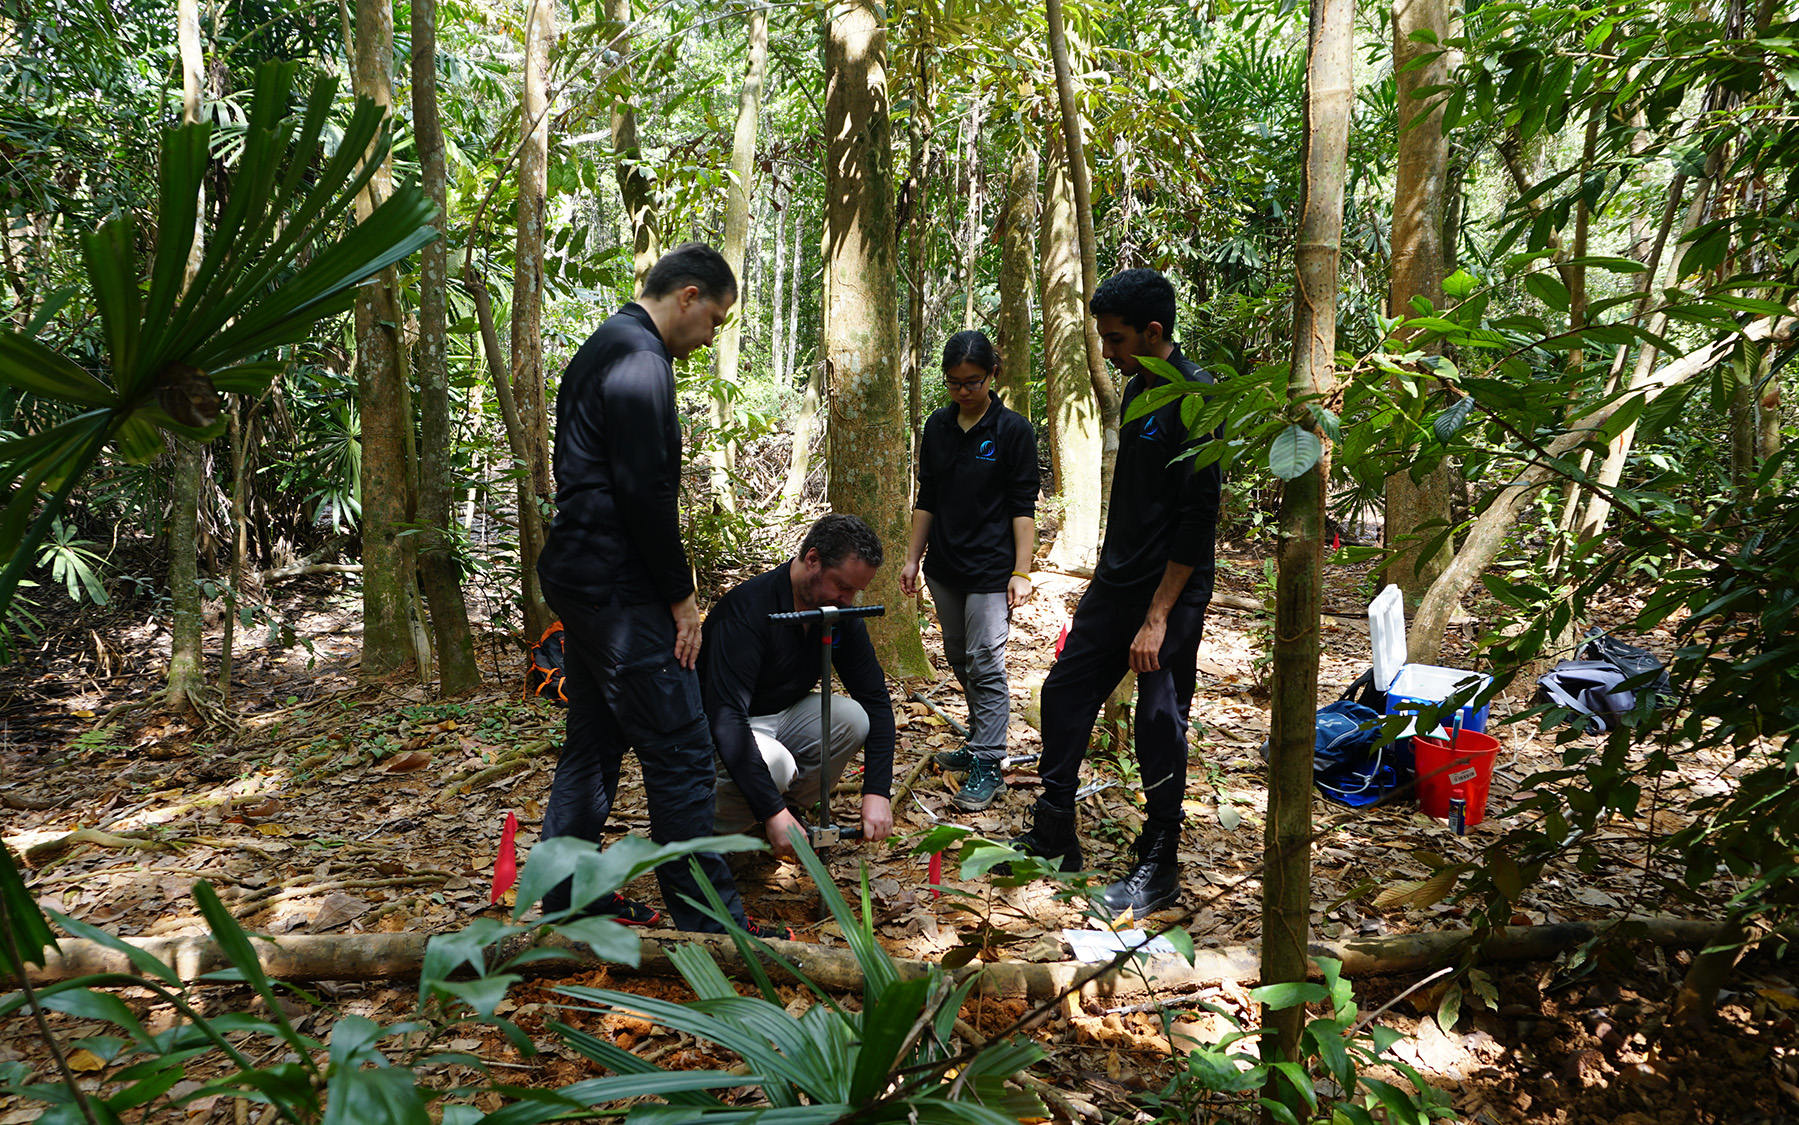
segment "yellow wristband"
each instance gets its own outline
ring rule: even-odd
[[[1030,581],[1030,574],[1018,571],[1013,571],[1011,575],[1018,577],[1022,577]]]

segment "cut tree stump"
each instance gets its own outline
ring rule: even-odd
[[[1192,966],[1178,956],[1159,956],[1122,971],[1076,962],[975,964],[957,973],[979,972],[984,978],[983,995],[1046,1000],[1072,988],[1089,997],[1140,995],[1232,981],[1251,985],[1260,979],[1260,951],[1254,944],[1196,950]],[[418,974],[430,935],[402,934],[302,935],[253,941],[266,975],[292,981],[357,981],[401,979]],[[1704,948],[1720,930],[1716,922],[1633,916],[1622,920],[1505,928],[1482,944],[1481,961],[1544,961],[1593,938],[1609,935],[1677,948]],[[1456,930],[1314,943],[1310,956],[1338,959],[1349,977],[1413,972],[1437,965],[1461,953],[1471,932]],[[845,947],[773,940],[767,944],[824,989],[858,992],[863,978],[853,954]],[[28,974],[33,984],[46,984],[94,973],[132,973],[126,955],[91,940],[63,939],[42,968],[31,967]],[[185,982],[230,966],[209,935],[171,937],[124,939],[170,965]],[[665,948],[685,939],[707,946],[727,976],[747,976],[747,967],[730,940],[714,935],[677,935],[668,932],[644,938],[638,974],[678,976]],[[520,966],[517,971],[533,976],[572,975],[607,966],[620,976],[633,970],[597,957],[583,945],[551,936],[536,944],[560,954]],[[902,978],[925,975],[929,962],[894,958]],[[499,957],[513,956],[527,946],[522,936],[500,947]]]

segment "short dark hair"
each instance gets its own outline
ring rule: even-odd
[[[991,374],[996,370],[999,360],[993,344],[985,334],[977,330],[964,330],[954,334],[945,342],[941,366],[946,373],[963,362],[969,362]]]
[[[697,241],[683,244],[663,254],[645,277],[643,295],[648,298],[660,298],[689,285],[695,286],[702,298],[717,301],[736,298],[738,291],[737,279],[726,259],[710,245]]]
[[[813,548],[818,550],[821,565],[827,569],[842,565],[852,556],[860,558],[871,567],[880,567],[884,557],[882,545],[876,533],[859,517],[849,514],[832,513],[822,517],[811,526],[797,552],[802,560]]]
[[[1174,335],[1176,311],[1176,296],[1172,285],[1160,272],[1145,268],[1132,268],[1115,275],[1099,285],[1090,303],[1092,316],[1115,315],[1134,329],[1142,333],[1152,321],[1160,323],[1164,338],[1172,339]]]

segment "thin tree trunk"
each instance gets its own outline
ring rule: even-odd
[[[909,534],[911,464],[905,436],[906,406],[898,365],[899,344],[895,209],[884,9],[873,0],[849,0],[835,9],[825,28],[827,231],[824,346],[830,502],[835,511],[860,514],[897,558]],[[897,677],[929,674],[915,614],[898,612],[871,620],[869,631],[887,674]],[[899,567],[883,566],[865,597],[868,602],[898,606],[906,604],[898,585]]]
[[[451,531],[454,430],[448,386],[448,247],[441,237],[421,250],[417,366],[420,389],[423,444],[420,460],[420,520],[426,529],[420,552],[420,578],[429,608],[442,695],[459,695],[481,685]],[[436,205],[440,219],[447,213],[447,170],[437,97],[435,32],[436,0],[411,0],[411,102],[414,132],[423,188]]]
[[[1051,129],[1040,240],[1043,338],[1049,440],[1056,489],[1061,503],[1060,524],[1048,560],[1052,566],[1077,574],[1092,574],[1098,560],[1101,530],[1103,430],[1086,360],[1083,322],[1089,319],[1080,294],[1073,196],[1061,133]]]
[[[791,229],[791,259],[788,283],[788,318],[786,334],[786,354],[785,369],[790,379],[797,369],[798,345],[798,330],[800,319],[801,279],[804,275],[805,261],[805,250],[809,240],[802,237],[801,215],[795,204],[790,189],[789,204],[794,211]]]
[[[1096,326],[1087,313],[1097,285],[1097,249],[1092,216],[1091,185],[1060,0],[1046,0],[1047,21],[1061,117],[1064,160],[1069,170],[1078,240],[1081,287],[1081,326],[1084,334],[1087,366],[1100,417],[1103,446],[1100,479],[1101,513],[1109,500],[1110,486],[1117,453],[1120,404],[1120,395],[1105,365]]]
[[[785,254],[785,232],[789,222],[790,202],[786,207],[775,207],[773,216],[774,238],[773,260],[770,276],[770,369],[773,386],[780,387],[787,385],[784,364],[784,331],[783,313]],[[775,189],[771,189],[771,207],[779,203]]]
[[[611,116],[611,129],[617,176],[625,209],[631,223],[633,238],[633,267],[636,293],[641,294],[645,276],[660,256],[661,244],[657,215],[652,195],[653,174],[641,165],[634,105],[622,100],[614,103]],[[631,0],[605,0],[606,19],[617,30],[610,46],[621,60],[619,67],[627,88],[633,88],[630,63]]]
[[[1393,56],[1398,114],[1398,141],[1394,189],[1389,316],[1416,316],[1410,302],[1421,296],[1440,309],[1442,305],[1444,201],[1449,143],[1441,125],[1441,101],[1432,92],[1446,83],[1450,63],[1440,44],[1450,35],[1447,0],[1394,0],[1392,7]],[[1385,579],[1399,586],[1412,606],[1447,565],[1454,550],[1446,536],[1427,556],[1422,549],[1448,522],[1450,515],[1449,462],[1441,458],[1437,465],[1416,482],[1408,470],[1395,473],[1385,481],[1385,530],[1387,546],[1400,550],[1385,566]],[[1407,403],[1416,417],[1429,412],[1435,393],[1423,401]],[[1402,403],[1410,393],[1406,382],[1396,377],[1389,383]],[[1412,65],[1428,53],[1436,56],[1422,65]],[[1408,537],[1423,540],[1399,549]],[[1420,32],[1429,34],[1428,42],[1412,36]]]
[[[1033,280],[1032,251],[1035,239],[1039,168],[1039,154],[1021,138],[1011,159],[1002,221],[1003,229],[999,283],[998,347],[1001,364],[996,388],[1007,406],[1028,419],[1031,415],[1030,378],[1032,354],[1031,313],[1030,300]]]
[[[1327,460],[1285,484],[1281,509],[1273,656],[1272,734],[1262,916],[1263,982],[1304,981],[1309,970],[1312,772],[1319,663],[1322,558]],[[1312,0],[1308,47],[1302,197],[1295,256],[1294,338],[1288,386],[1291,416],[1315,432],[1316,423],[1301,403],[1333,393],[1338,275],[1350,116],[1353,105],[1354,0]],[[1262,1041],[1262,1057],[1266,1062],[1297,1061],[1305,1016],[1303,1005],[1263,1011],[1263,1023],[1277,1034]],[[1299,1115],[1308,1114],[1304,1100],[1283,1077],[1272,1077],[1265,1093]]]
[[[205,686],[202,602],[198,582],[197,507],[202,466],[201,449],[186,439],[177,437],[173,470],[171,512],[169,524],[170,592],[172,613],[171,654],[166,684],[170,703],[182,713],[196,714],[198,699]],[[183,79],[183,124],[197,122],[200,118],[204,66],[198,0],[177,0],[178,46]],[[195,236],[186,265],[184,288],[191,285],[202,260],[205,200],[202,186],[195,220]]]
[[[356,302],[357,378],[360,413],[364,631],[362,671],[376,676],[392,672],[416,661],[424,669],[412,623],[416,594],[411,537],[400,534],[416,515],[410,484],[417,478],[407,458],[411,420],[408,380],[403,369],[399,327],[402,323],[396,272],[390,268],[359,288]],[[391,68],[394,46],[391,4],[378,0],[357,0],[354,50],[356,91],[390,111],[393,102]],[[354,205],[360,223],[391,193],[391,157],[384,161]]]
[[[233,398],[228,411],[228,435],[232,469],[230,505],[231,519],[231,550],[222,624],[221,655],[219,670],[219,685],[222,706],[229,706],[234,657],[234,641],[241,591],[240,587],[247,547],[247,530],[245,522],[245,472],[248,436],[244,417],[244,398],[240,395]]]
[[[812,428],[820,405],[819,374],[816,370],[807,377],[799,413],[792,422],[792,442],[790,450],[790,462],[777,511],[782,515],[797,509],[810,469],[810,447]]]
[[[927,275],[928,212],[930,152],[933,111],[930,81],[930,48],[928,42],[920,42],[915,60],[913,106],[909,121],[909,153],[907,225],[909,267],[906,383],[908,399],[909,447],[916,448],[923,428],[922,389],[927,361],[925,353],[925,290]]]
[[[712,497],[728,511],[737,510],[732,477],[735,466],[735,442],[729,435],[734,423],[731,397],[737,384],[743,326],[748,316],[748,285],[743,281],[751,202],[754,192],[758,124],[767,72],[768,8],[759,6],[752,11],[748,31],[748,64],[740,92],[730,165],[732,180],[727,194],[723,254],[740,281],[740,306],[736,317],[720,332],[716,348],[717,380],[710,400],[714,448],[710,451]]]
[[[964,158],[964,221],[963,254],[964,310],[962,330],[972,330],[975,325],[975,281],[980,247],[983,216],[983,181],[980,162],[981,149],[982,101],[978,93],[970,105],[967,130],[967,145]]]

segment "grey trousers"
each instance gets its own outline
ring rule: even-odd
[[[789,807],[806,825],[816,822],[822,777],[820,693],[812,692],[779,713],[750,717],[750,727],[769,774]],[[838,780],[846,763],[865,743],[870,726],[866,711],[857,701],[832,693],[831,777]],[[761,822],[721,762],[717,766],[717,791],[714,822],[714,834],[742,833]]]
[[[937,612],[948,664],[965,693],[969,714],[968,750],[980,757],[998,760],[1007,752],[1010,699],[1003,651],[1009,634],[1010,610],[1005,591],[990,593],[965,593],[925,577]]]

